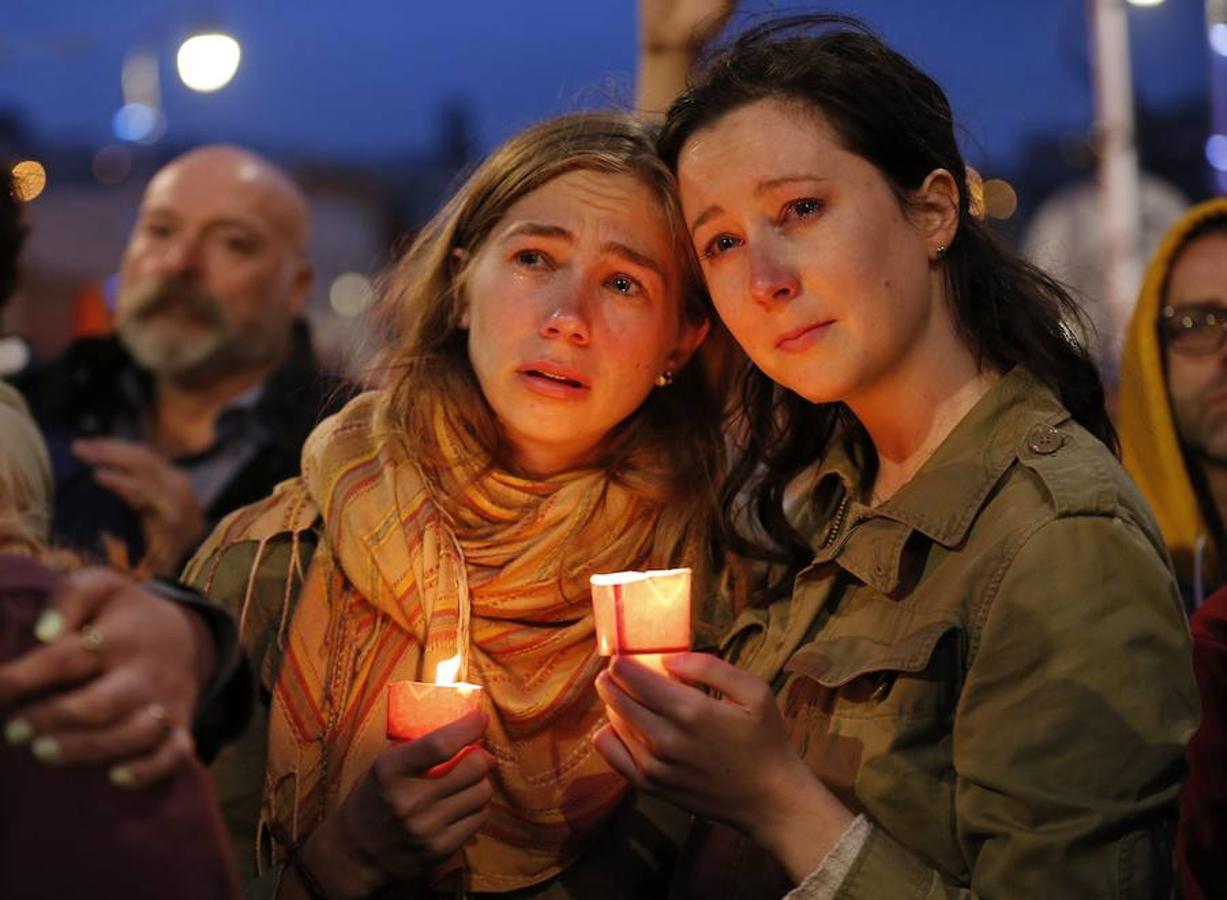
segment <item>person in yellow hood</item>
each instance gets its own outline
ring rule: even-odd
[[[1118,402],[1118,421],[1123,463],[1140,488],[1158,520],[1188,604],[1193,609],[1223,581],[1225,549],[1224,522],[1227,518],[1227,198],[1217,198],[1192,207],[1168,233],[1150,264],[1127,332]]]

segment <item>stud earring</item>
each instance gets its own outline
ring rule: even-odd
[[[939,260],[944,258],[946,256],[948,249],[948,245],[942,245],[937,247],[935,253],[935,259]]]
[[[654,380],[657,387],[666,387],[674,383],[675,377],[674,373],[670,370],[666,370]]]

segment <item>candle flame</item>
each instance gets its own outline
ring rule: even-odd
[[[458,652],[455,656],[442,661],[437,665],[435,683],[441,685],[450,685],[455,684],[461,663],[461,654]]]

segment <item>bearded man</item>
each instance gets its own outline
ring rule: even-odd
[[[51,449],[56,496],[52,538],[73,548],[143,563],[154,574],[175,574],[181,561],[227,512],[267,495],[276,483],[297,473],[302,442],[322,413],[341,399],[337,383],[321,375],[302,315],[314,273],[306,256],[309,210],[304,195],[288,176],[270,162],[240,147],[216,145],[198,148],[170,162],[150,180],[122,260],[116,312],[117,338],[79,340],[59,359],[34,372],[21,384]]]

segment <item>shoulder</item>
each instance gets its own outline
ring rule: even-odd
[[[300,478],[293,478],[279,484],[267,498],[234,511],[223,519],[200,547],[184,569],[183,581],[236,612],[250,600],[253,585],[269,581],[283,585],[292,572],[294,552],[302,543],[314,548],[320,525],[320,514]]]
[[[971,538],[989,566],[973,606],[972,619],[980,625],[1009,611],[1069,627],[1092,628],[1103,617],[1123,615],[1134,622],[1148,621],[1155,627],[1185,632],[1180,599],[1165,545],[1153,517],[1128,476],[1108,448],[1070,418],[1052,423],[1037,423],[1023,431],[1014,462],[981,513]]]
[[[1166,568],[1168,555],[1157,525],[1144,499],[1111,450],[1070,417],[1054,424],[1039,422],[1026,429],[1016,449],[1016,462],[992,503],[998,513],[1016,519],[1018,543],[1058,539],[1066,527],[1052,527],[1058,520],[1077,519],[1092,532],[1117,530],[1108,524],[1116,521],[1150,547]]]

